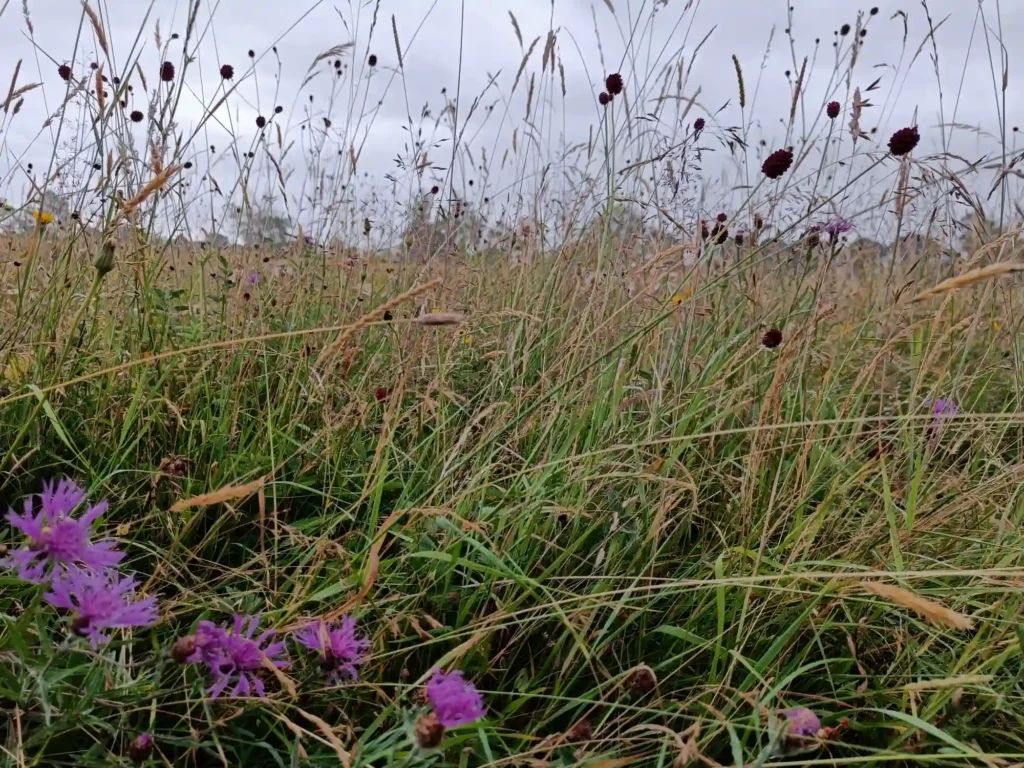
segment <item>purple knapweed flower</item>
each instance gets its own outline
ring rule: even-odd
[[[820,719],[814,712],[807,708],[800,707],[788,710],[782,713],[787,722],[786,735],[792,737],[815,737],[821,727]]]
[[[193,654],[187,661],[204,663],[213,679],[213,683],[208,692],[211,699],[217,699],[234,679],[238,679],[230,692],[230,696],[248,696],[253,692],[260,697],[266,697],[263,681],[255,674],[268,663],[279,668],[288,667],[288,661],[274,658],[285,652],[284,641],[270,642],[276,635],[275,630],[269,630],[252,639],[258,627],[260,618],[258,614],[246,617],[236,614],[231,631],[207,621],[200,622],[195,637],[196,646]]]
[[[260,275],[257,273],[250,273],[247,277],[247,282],[250,286],[254,286],[258,284],[260,280]]]
[[[841,217],[835,217],[823,225],[823,231],[829,234],[834,242],[840,234],[846,233],[852,230],[853,226],[851,222]]]
[[[88,637],[93,648],[110,641],[105,630],[152,626],[158,619],[156,598],[151,596],[137,599],[136,580],[130,576],[121,576],[114,570],[94,571],[72,567],[61,571],[54,576],[51,585],[51,591],[44,595],[44,600],[51,605],[74,613],[71,624],[73,630]]]
[[[27,547],[11,553],[5,564],[17,567],[18,578],[39,584],[47,581],[69,566],[75,565],[98,571],[114,567],[123,557],[123,553],[116,550],[116,542],[111,539],[102,539],[95,542],[90,541],[90,526],[108,509],[105,501],[90,507],[77,519],[71,518],[70,513],[85,500],[85,491],[71,480],[65,478],[57,482],[44,483],[43,491],[37,495],[40,502],[39,513],[34,512],[33,495],[25,500],[23,516],[10,509],[7,520],[30,539]]]
[[[357,665],[364,661],[364,652],[371,642],[367,639],[356,634],[356,618],[346,615],[341,618],[340,624],[327,623],[322,619],[313,622],[297,631],[293,636],[296,641],[304,647],[322,652],[321,666],[328,674],[328,682],[338,682],[344,674],[353,679],[358,679]]]
[[[482,696],[473,684],[465,680],[462,671],[455,671],[446,674],[436,669],[433,676],[428,682],[426,687],[428,699],[433,708],[439,722],[445,728],[451,728],[477,721],[484,717],[485,709]]]
[[[929,408],[932,414],[932,420],[929,426],[928,431],[929,438],[933,443],[938,441],[949,420],[955,417],[960,413],[960,409],[952,399],[937,398],[939,399],[925,401],[925,405]]]

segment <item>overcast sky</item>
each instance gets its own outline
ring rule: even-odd
[[[487,181],[463,164],[455,175],[454,189],[463,199],[520,199],[532,190],[545,163],[557,161],[566,145],[598,135],[603,113],[595,100],[607,72],[622,71],[627,99],[613,102],[621,143],[615,162],[631,161],[624,109],[654,112],[663,67],[681,60],[690,70],[682,95],[699,94],[687,118],[706,117],[709,139],[730,126],[746,126],[747,168],[756,170],[764,152],[797,141],[785,134],[793,83],[805,55],[811,62],[795,133],[821,136],[828,129],[819,111],[826,94],[844,103],[843,131],[850,97],[846,83],[832,80],[837,49],[847,60],[859,17],[867,30],[850,85],[863,88],[881,77],[862,124],[878,128],[874,146],[883,146],[891,130],[918,122],[923,136],[919,156],[942,149],[939,90],[924,5],[918,0],[879,0],[877,16],[850,0],[540,0],[386,0],[350,4],[296,0],[202,0],[185,83],[177,126],[188,136],[222,93],[219,66],[233,64],[235,89],[186,155],[194,160],[192,194],[199,194],[199,177],[212,161],[218,181],[237,176],[237,157],[226,152],[230,135],[239,136],[238,148],[248,150],[257,133],[256,116],[284,107],[276,119],[295,146],[288,157],[290,197],[309,193],[314,182],[304,170],[303,147],[322,143],[334,160],[317,167],[327,174],[343,168],[351,139],[359,147],[358,179],[346,192],[369,196],[393,174],[402,195],[418,184],[443,183],[451,158],[451,142],[427,146],[429,161],[437,167],[418,180],[395,164],[408,140],[409,115],[417,128],[424,103],[436,118],[446,99],[460,93],[460,130],[475,96],[486,94],[463,135],[478,161],[482,149],[497,163],[516,135],[518,153]],[[46,168],[55,143],[68,142],[69,131],[43,121],[60,107],[67,85],[57,76],[57,65],[66,62],[82,77],[91,61],[107,61],[74,0],[25,0],[34,31],[30,33],[19,0],[10,0],[0,20],[0,86],[5,91],[18,59],[23,61],[17,83],[42,82],[42,88],[27,93],[20,115],[0,115],[0,197],[21,205],[30,191],[25,167]],[[1024,123],[1024,89],[1012,50],[1002,53],[997,39],[1024,40],[1024,1],[931,0],[926,6],[935,25],[945,121],[962,125],[945,132],[949,149],[969,160],[999,154],[1001,58],[1007,56],[1006,127]],[[186,0],[94,0],[110,40],[114,71],[121,74],[136,49],[152,95],[164,57],[180,66],[188,6]],[[728,187],[738,168],[720,143],[710,141],[701,166],[711,186]],[[345,42],[354,44],[342,57],[346,74],[335,78],[332,57],[315,65],[313,81],[302,84],[316,55]],[[548,30],[557,29],[556,58],[564,68],[565,97],[559,73],[540,73]],[[534,140],[525,141],[523,123],[531,75],[537,84],[531,100]],[[732,54],[739,58],[746,81],[746,110],[740,111]],[[135,76],[129,109],[147,111],[149,99]],[[525,48],[541,37],[514,93],[510,95]],[[391,27],[393,15],[404,57],[400,65]],[[508,12],[514,13],[524,41],[521,48]],[[844,22],[855,28],[847,37],[835,37]],[[157,23],[166,53],[156,47]],[[264,192],[274,189],[268,167]],[[650,127],[634,120],[629,131]],[[132,129],[144,137],[145,123]]]

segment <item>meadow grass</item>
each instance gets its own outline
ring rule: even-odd
[[[37,221],[9,235],[0,266],[0,494],[13,508],[50,478],[71,477],[109,507],[94,535],[115,537],[144,593],[159,597],[159,621],[92,648],[43,597],[46,588],[0,574],[0,731],[4,766],[125,765],[138,733],[153,734],[152,765],[294,766],[479,765],[581,766],[1010,765],[1024,761],[1020,734],[1022,488],[1018,279],[971,269],[1015,260],[1016,230],[977,225],[967,246],[912,222],[910,196],[949,169],[948,157],[896,159],[879,151],[894,194],[876,215],[891,226],[887,255],[802,230],[858,184],[809,178],[809,191],[754,182],[727,216],[728,238],[700,231],[718,212],[689,202],[682,222],[662,200],[660,226],[637,233],[617,226],[630,195],[612,179],[596,215],[555,241],[519,221],[487,242],[466,235],[449,199],[406,226],[392,249],[359,245],[360,235],[216,245],[209,236],[174,242],[166,211],[199,204],[177,184],[191,150],[156,131],[157,149],[137,155],[114,97],[102,106],[80,94],[81,108],[126,161],[100,170],[104,189],[123,191],[92,220]],[[211,697],[200,665],[177,663],[171,647],[205,620],[223,623],[236,614],[257,614],[287,642],[290,668],[262,675],[268,697]],[[486,717],[447,732],[435,750],[416,745],[425,683],[435,669],[462,670],[485,697]],[[291,641],[310,617],[352,615],[370,643],[357,680],[328,685],[317,658]],[[779,713],[809,707],[823,726],[802,740],[786,730]],[[683,106],[682,153],[699,150]],[[23,540],[5,525],[0,541],[12,553]],[[914,298],[954,274],[961,278],[936,295]],[[795,134],[801,85],[787,114]],[[740,107],[750,109],[739,59]],[[346,219],[362,230],[357,197]],[[49,210],[36,195],[24,210]],[[610,137],[603,161],[615,168]]]

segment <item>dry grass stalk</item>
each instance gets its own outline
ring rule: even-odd
[[[943,281],[929,289],[924,291],[913,298],[912,302],[918,302],[936,295],[944,294],[976,283],[996,277],[1000,277],[1009,274],[1024,271],[1024,263],[1018,262],[1003,262],[971,270]]]
[[[974,625],[971,619],[939,603],[923,597],[909,590],[890,584],[874,581],[864,581],[859,584],[864,590],[898,606],[906,608],[914,612],[937,625],[954,629],[965,630],[972,629]]]
[[[790,122],[794,121],[799,100],[801,94],[808,61],[807,57],[804,57],[798,77],[794,89],[790,112]]]
[[[19,101],[24,94],[41,86],[41,83],[30,83],[11,92],[1,106],[6,113],[11,103],[15,102],[16,98]]]
[[[457,313],[430,313],[419,316],[412,321],[418,325],[430,326],[442,326],[457,325],[464,321],[464,315]]]
[[[404,68],[401,46],[400,45],[396,19],[394,13],[391,20],[392,22],[392,28],[395,46],[400,69]]]
[[[378,307],[373,311],[359,318],[356,322],[342,330],[335,342],[323,350],[317,360],[316,365],[321,366],[334,357],[344,349],[350,339],[365,326],[382,318],[384,314],[405,302],[441,285],[441,278],[437,278],[421,285],[412,288]]]
[[[172,176],[178,172],[181,166],[172,165],[162,171],[158,174],[149,182],[132,198],[126,202],[122,211],[122,216],[127,217],[131,215],[145,200],[165,186]]]
[[[170,512],[179,512],[192,507],[200,507],[212,505],[235,499],[248,497],[262,488],[268,478],[264,476],[249,483],[231,486],[226,486],[214,491],[178,501],[170,508]]]
[[[95,79],[94,79],[98,110],[100,116],[105,111],[106,103],[104,86],[101,66],[95,70]]]
[[[947,678],[926,680],[910,683],[904,686],[904,690],[908,692],[916,692],[938,690],[953,688],[957,688],[969,685],[987,685],[993,679],[993,675],[963,675]]]
[[[105,55],[109,58],[110,54],[107,39],[98,15],[94,9],[88,3],[83,0],[83,8],[84,12],[89,19],[97,40],[97,43]]]

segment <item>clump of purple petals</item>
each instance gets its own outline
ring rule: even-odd
[[[88,637],[93,648],[110,640],[104,632],[108,630],[150,626],[156,623],[158,616],[156,597],[137,597],[135,578],[128,576],[122,576],[113,570],[93,571],[70,568],[61,571],[54,576],[51,585],[51,590],[44,595],[44,600],[52,606],[73,612],[72,627],[79,633]]]
[[[787,722],[786,735],[792,737],[815,737],[821,727],[820,718],[808,708],[800,707],[788,710],[782,713]]]
[[[321,665],[328,674],[328,682],[338,682],[345,675],[354,680],[358,678],[357,665],[364,661],[364,652],[370,643],[367,638],[359,636],[356,631],[356,618],[347,615],[342,617],[340,623],[327,623],[322,619],[312,622],[299,630],[293,635],[296,642],[309,649],[320,651],[322,655]]]
[[[830,241],[834,244],[839,236],[852,230],[853,226],[851,222],[840,217],[835,217],[826,222],[813,225],[806,230],[805,235],[825,233],[829,235]]]
[[[271,642],[276,635],[276,631],[268,630],[253,638],[259,625],[259,614],[247,617],[235,614],[232,629],[220,627],[208,621],[201,621],[195,635],[195,650],[187,661],[205,664],[213,682],[208,692],[211,699],[217,699],[234,680],[229,696],[233,697],[254,695],[266,697],[264,683],[256,673],[268,663],[280,669],[289,665],[285,659],[275,659],[285,651],[284,641]]]
[[[250,273],[247,277],[247,282],[250,286],[254,286],[258,284],[260,280],[260,275],[257,273]]]
[[[448,729],[477,721],[485,716],[485,709],[482,696],[473,684],[465,680],[462,671],[455,671],[446,674],[437,669],[427,684],[427,697],[441,725]]]
[[[11,552],[6,564],[17,568],[18,578],[39,584],[46,582],[70,566],[75,566],[100,571],[115,567],[124,556],[116,548],[116,542],[111,539],[102,539],[95,542],[90,541],[91,525],[108,509],[105,501],[89,507],[77,520],[69,515],[85,499],[85,491],[71,480],[65,478],[57,482],[44,483],[43,491],[35,497],[31,496],[26,499],[22,516],[10,509],[7,518],[11,525],[29,538],[28,547]],[[33,498],[39,498],[39,512],[34,511]]]
[[[926,404],[930,406],[934,418],[938,420],[943,420],[955,417],[960,411],[954,400],[939,398],[933,402],[929,400]]]

